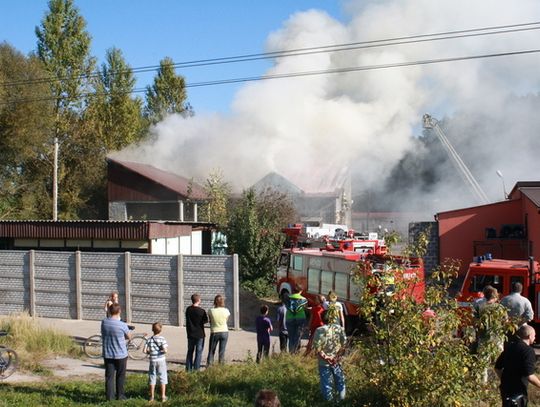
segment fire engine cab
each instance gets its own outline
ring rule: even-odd
[[[513,283],[520,282],[523,286],[522,295],[528,298],[531,302],[534,312],[534,319],[530,323],[538,332],[540,328],[540,290],[539,263],[531,257],[528,261],[524,260],[514,260],[492,259],[490,254],[483,256],[478,256],[470,265],[464,280],[461,291],[458,296],[458,300],[462,307],[471,306],[473,302],[482,297],[482,291],[485,286],[490,285],[497,289],[501,298],[511,293]]]

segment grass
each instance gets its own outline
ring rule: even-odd
[[[330,406],[334,404],[323,402],[320,396],[316,363],[315,359],[286,355],[272,358],[258,365],[251,361],[240,364],[233,364],[221,366],[217,365],[207,370],[189,374],[184,371],[170,372],[168,390],[169,401],[162,405],[209,407],[239,407],[252,406],[256,393],[263,388],[273,389],[279,396],[283,406],[292,407]],[[147,376],[142,374],[133,374],[128,376],[126,392],[129,400],[125,402],[106,402],[104,398],[104,387],[103,380],[91,381],[65,381],[48,379],[41,383],[19,384],[0,384],[0,406],[38,406],[42,405],[53,406],[146,406],[148,389]],[[356,407],[359,393],[353,380],[350,384],[351,393],[348,402],[339,405]]]
[[[159,405],[170,406],[216,407],[241,407],[252,406],[256,393],[264,387],[276,391],[284,407],[321,407],[334,405],[322,401],[319,392],[316,362],[313,358],[285,355],[272,358],[258,365],[250,361],[240,364],[217,366],[195,373],[189,374],[183,371],[170,372],[167,393],[170,401]],[[0,383],[0,406],[18,407],[31,406],[147,406],[147,376],[142,374],[133,374],[128,376],[126,390],[129,400],[122,402],[105,402],[103,380],[77,381],[46,379],[43,383],[12,384]],[[339,405],[344,407],[361,406],[381,407],[386,405],[377,398],[378,390],[369,386],[369,380],[361,375],[354,366],[346,365],[347,389],[347,400]],[[530,389],[533,401],[540,400],[540,392]],[[533,402],[529,406],[540,406]],[[478,406],[487,406],[478,402]]]
[[[43,375],[50,375],[49,371],[41,365],[41,362],[51,356],[65,356],[76,357],[80,356],[80,349],[68,335],[51,328],[45,328],[40,325],[37,320],[24,313],[22,313],[0,318],[0,330],[9,332],[7,336],[1,338],[3,344],[10,347],[16,351],[19,356],[19,369]]]

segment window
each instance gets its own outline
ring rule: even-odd
[[[293,269],[296,270],[301,271],[303,268],[303,260],[302,256],[293,256]]]
[[[280,257],[279,265],[287,267],[289,264],[289,254],[285,253],[282,253]]]
[[[333,279],[334,273],[329,271],[323,271],[321,277],[321,286],[320,290],[322,294],[326,295],[329,291],[333,290]]]
[[[490,285],[497,289],[499,293],[502,292],[502,277],[498,275],[474,275],[470,283],[470,287],[469,288],[470,292],[481,292],[485,286]]]
[[[342,273],[336,273],[335,276],[335,291],[337,295],[339,298],[348,299],[348,274]]]
[[[314,293],[319,293],[320,273],[322,272],[318,269],[309,268],[308,273],[308,291]]]

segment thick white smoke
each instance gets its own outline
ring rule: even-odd
[[[121,158],[149,163],[201,181],[215,168],[223,170],[225,177],[239,189],[248,187],[272,170],[280,173],[307,191],[329,191],[341,185],[331,185],[332,176],[348,165],[354,169],[353,194],[383,182],[396,163],[414,147],[413,138],[421,133],[421,116],[427,111],[435,117],[452,119],[456,133],[447,134],[459,147],[482,185],[493,199],[502,197],[500,182],[494,171],[501,169],[509,188],[515,181],[538,178],[534,173],[540,169],[540,161],[532,157],[531,150],[539,125],[536,95],[530,101],[520,99],[522,108],[519,112],[521,135],[518,143],[512,141],[512,120],[500,126],[493,125],[512,110],[508,103],[525,94],[538,94],[540,55],[526,55],[360,72],[271,80],[247,84],[236,95],[229,115],[196,115],[188,120],[176,115],[169,117],[154,128],[156,135],[148,144],[121,152]],[[293,15],[268,37],[267,51],[275,51],[500,25],[540,21],[540,1],[524,0],[517,4],[502,0],[463,1],[401,0],[367,2],[363,0],[347,2],[344,6],[349,14],[348,23],[338,22],[323,11],[311,10]],[[268,74],[281,74],[503,52],[538,48],[539,31],[515,33],[340,52],[277,59]],[[432,189],[437,196],[424,198],[434,203],[433,212],[457,206],[464,194],[448,190],[451,183]],[[480,144],[483,164],[469,162]],[[448,179],[459,179],[458,175],[449,173]],[[468,138],[473,128],[475,133],[469,144]],[[512,162],[502,157],[513,154]]]

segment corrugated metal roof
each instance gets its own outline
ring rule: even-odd
[[[195,183],[188,179],[170,172],[162,170],[150,165],[141,163],[118,160],[118,159],[109,158],[107,159],[130,170],[181,195],[196,200],[203,200],[207,198],[207,195],[203,187]]]
[[[191,235],[192,228],[211,227],[213,224],[198,222],[181,222],[167,221],[163,222],[153,221],[119,221],[97,220],[69,220],[63,221],[41,220],[1,220],[0,225],[0,238],[64,239],[92,239],[115,240],[150,240],[148,239]]]

